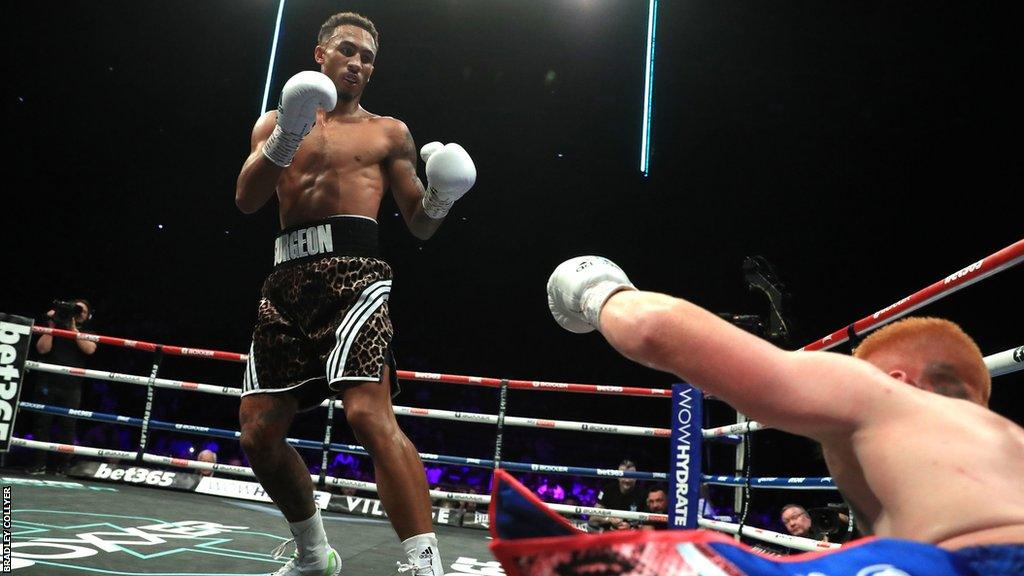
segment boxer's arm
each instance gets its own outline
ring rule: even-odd
[[[705,391],[724,400],[739,411],[764,424],[820,440],[849,434],[863,426],[881,400],[894,391],[896,382],[866,363],[846,356],[824,352],[787,352],[732,325],[713,314],[687,301],[660,294],[628,290],[615,293],[600,310],[600,330],[611,345],[628,358],[653,368],[673,373]]]
[[[432,219],[425,214],[422,204],[424,187],[416,172],[417,160],[417,150],[410,132],[403,122],[395,120],[395,126],[391,129],[392,150],[386,162],[388,175],[394,197],[410,232],[416,237],[422,240],[428,240],[440,226],[444,219]]]
[[[236,205],[244,214],[250,214],[258,210],[275,194],[278,180],[284,169],[270,161],[263,153],[263,147],[276,126],[277,113],[275,109],[266,113],[258,120],[253,129],[251,137],[251,152],[244,163],[241,170],[237,181],[235,199]]]

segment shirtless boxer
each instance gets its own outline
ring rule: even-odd
[[[254,213],[277,192],[281,230],[273,245],[274,269],[264,283],[240,404],[241,444],[260,482],[288,520],[298,552],[277,575],[332,575],[340,573],[340,556],[328,545],[306,463],[283,439],[296,414],[340,393],[347,421],[372,458],[381,501],[409,559],[399,569],[419,575],[442,576],[443,570],[431,521],[431,508],[424,471],[416,450],[398,426],[392,410],[390,384],[395,376],[389,348],[393,331],[386,306],[391,284],[391,269],[378,255],[376,218],[385,192],[389,187],[411,233],[424,241],[432,236],[454,202],[472,187],[477,172],[468,154],[457,144],[430,143],[422,149],[428,181],[426,192],[416,173],[416,148],[407,126],[398,120],[373,114],[360,107],[360,98],[373,72],[378,46],[377,30],[369,20],[351,12],[331,16],[320,29],[314,57],[322,72],[301,72],[285,83],[279,109],[262,115],[253,129],[250,153],[237,180],[236,204],[243,213]]]
[[[560,325],[573,332],[599,331],[621,354],[648,367],[671,372],[765,424],[820,441],[833,480],[854,509],[865,533],[932,544],[964,556],[1014,556],[1019,562],[1024,551],[1024,429],[979,405],[987,401],[988,375],[977,347],[952,323],[930,318],[928,330],[915,329],[913,323],[892,326],[892,331],[905,333],[888,341],[880,334],[874,344],[866,340],[858,350],[867,361],[827,352],[789,352],[777,348],[686,301],[661,294],[637,291],[617,265],[602,257],[588,256],[571,259],[557,267],[548,282],[549,307]],[[932,382],[936,374],[946,381],[958,379],[971,402],[926,392],[940,388]]]

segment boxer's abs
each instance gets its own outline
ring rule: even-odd
[[[282,228],[318,220],[337,214],[352,214],[376,219],[384,193],[389,186],[383,164],[388,156],[387,142],[371,124],[329,124],[325,127],[318,123],[300,146],[292,165],[283,173],[277,185]]]
[[[286,228],[309,222],[316,221],[337,214],[350,214],[376,219],[383,196],[383,184],[380,179],[358,175],[351,177],[338,177],[334,175],[325,174],[318,177],[305,178],[289,187],[284,181],[279,184],[278,192],[281,227]]]

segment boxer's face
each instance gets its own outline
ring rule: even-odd
[[[337,26],[333,35],[322,45],[316,46],[315,59],[321,66],[321,71],[334,81],[341,99],[351,99],[360,95],[373,72],[376,57],[377,47],[369,31],[353,25]]]

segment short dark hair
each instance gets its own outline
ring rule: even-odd
[[[318,42],[321,46],[333,35],[336,28],[343,25],[353,25],[362,28],[370,33],[378,49],[380,48],[379,35],[377,29],[373,22],[364,16],[353,12],[342,12],[333,15],[328,18],[321,27],[318,36]]]
[[[788,503],[790,504],[786,504],[780,508],[780,516],[785,513],[785,511],[791,508],[796,508],[801,510],[805,514],[807,514],[807,511],[805,507],[801,505],[793,503]]]

